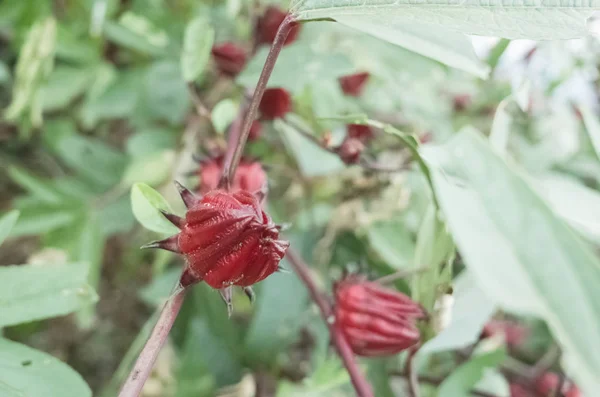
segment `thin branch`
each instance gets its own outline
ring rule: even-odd
[[[239,138],[230,159],[225,159],[223,167],[223,171],[219,185],[220,188],[228,188],[239,162],[250,131],[251,126],[254,121],[268,81],[274,67],[279,54],[291,29],[296,22],[292,15],[288,15],[280,25],[275,38],[268,55],[264,66],[246,113]]]
[[[546,372],[557,362],[560,357],[561,352],[559,346],[556,344],[552,344],[546,352],[536,363],[532,368],[532,372],[535,377],[539,377]]]
[[[389,284],[399,279],[404,279],[424,272],[428,270],[430,266],[423,266],[419,267],[411,268],[407,269],[403,269],[375,280],[378,284]]]
[[[340,331],[335,325],[332,318],[332,309],[329,303],[323,294],[316,285],[310,274],[309,267],[295,250],[289,248],[286,256],[289,262],[308,289],[312,299],[318,305],[322,317],[329,329],[331,337],[338,352],[349,374],[358,397],[374,397],[372,389],[370,385],[359,368],[356,361],[353,353],[345,338]]]
[[[408,385],[408,393],[410,397],[420,397],[420,391],[419,384],[418,373],[415,367],[415,361],[414,359],[419,348],[414,348],[416,349],[411,349],[408,353],[408,357],[406,362],[406,366]]]
[[[199,96],[194,83],[192,82],[187,84],[188,91],[192,102],[195,108],[198,115],[207,119],[210,120],[212,116],[210,111],[206,107]]]
[[[165,304],[162,309],[156,324],[153,329],[127,379],[119,393],[118,397],[135,397],[139,396],[157,358],[160,351],[167,339],[170,331],[183,303],[186,289],[180,287],[178,283],[174,291]]]

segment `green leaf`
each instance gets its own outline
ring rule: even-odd
[[[224,99],[215,105],[212,111],[212,122],[215,129],[219,134],[224,134],[229,125],[232,123],[236,116],[239,106],[239,105],[234,102],[230,99]]]
[[[121,182],[126,185],[130,185],[137,182],[142,182],[152,186],[157,186],[166,180],[171,174],[171,169],[175,159],[175,152],[172,150],[164,150],[160,152],[156,152],[143,156],[135,157],[126,169]]]
[[[147,107],[149,112],[148,117],[162,119],[167,121],[172,125],[177,125],[182,123],[190,107],[191,103],[188,91],[179,66],[175,61],[160,61],[152,64],[145,76],[145,95],[143,100]]]
[[[336,17],[336,21],[350,27],[408,49],[419,54],[433,59],[452,67],[460,69],[482,78],[487,78],[491,68],[480,60],[475,53],[469,37],[433,24],[427,24],[420,21],[413,21],[409,22],[403,19],[393,20],[386,20],[388,23],[382,24],[378,17],[368,17],[364,15],[341,15]]]
[[[0,267],[0,310],[3,314],[0,318],[0,327],[18,324],[67,314],[80,309],[97,301],[97,296],[93,289],[87,284],[88,267],[81,263],[65,265],[25,265]]]
[[[597,116],[588,106],[584,105],[579,105],[579,109],[583,118],[587,133],[591,142],[597,159],[600,160],[600,122]]]
[[[475,280],[467,271],[458,277],[453,286],[453,290],[454,304],[451,313],[451,321],[448,327],[432,339],[425,343],[419,351],[419,354],[438,352],[463,348],[477,341],[485,324],[496,310],[496,305],[477,284]]]
[[[525,38],[537,40],[566,39],[587,36],[586,20],[600,5],[596,0],[580,3],[573,0],[560,0],[553,2],[527,2],[522,0],[508,3],[492,3],[482,0],[469,0],[458,2],[450,0],[435,1],[429,0],[417,3],[407,0],[377,0],[366,2],[362,0],[301,0],[295,10],[299,20],[310,20],[331,18],[336,20],[341,17],[360,17],[372,23],[378,23],[383,29],[392,24],[396,25],[420,23],[426,25],[439,26],[446,29],[473,35],[495,36],[514,39]]]
[[[386,222],[379,222],[370,226],[367,231],[367,235],[370,244],[374,251],[390,266],[397,269],[407,268],[413,266],[415,245],[412,239],[411,233],[407,229],[403,222],[391,220]]]
[[[439,388],[437,397],[449,397],[468,396],[470,391],[483,376],[486,369],[496,367],[506,358],[506,352],[500,350],[476,356],[466,363],[457,368],[454,372],[443,381]]]
[[[324,80],[334,80],[340,77],[354,72],[355,68],[346,56],[337,52],[317,52],[311,43],[300,42],[283,49],[277,60],[277,66],[274,70],[268,82],[268,87],[282,87],[294,93],[300,93],[307,85]],[[257,83],[269,51],[269,47],[261,47],[237,79],[238,84],[253,88]]]
[[[259,284],[260,288],[257,294],[256,310],[249,327],[245,342],[245,352],[253,362],[268,364],[274,363],[278,354],[286,350],[289,345],[294,339],[301,326],[301,313],[306,309],[307,299],[306,289],[295,274],[289,274],[275,273]]]
[[[16,224],[13,228],[10,235],[14,237],[29,235],[37,235],[69,225],[77,219],[81,212],[81,208],[74,207],[68,203],[62,206],[46,205],[40,204],[31,209],[23,209],[19,218]]]
[[[17,221],[19,217],[20,212],[17,210],[13,210],[3,215],[0,219],[0,246],[8,236]]]
[[[479,134],[469,129],[464,131],[443,146],[432,146],[425,150],[425,157],[429,163],[435,188],[449,228],[467,266],[487,295],[507,310],[540,317],[544,319],[565,353],[567,371],[577,368],[569,373],[587,394],[593,395],[600,387],[597,375],[600,371],[600,356],[594,353],[600,349],[600,340],[596,337],[600,332],[600,264],[589,248],[549,207],[520,176],[497,157]]]
[[[300,169],[304,175],[308,177],[323,176],[337,172],[345,168],[345,166],[338,156],[328,152],[319,147],[302,135],[294,128],[281,120],[275,120],[273,124],[274,128],[279,132],[287,148],[293,155]]]
[[[0,338],[0,377],[0,395],[7,397],[46,397],[50,396],[73,397],[92,397],[92,392],[80,375],[61,361],[45,353],[30,348],[21,344]]]
[[[165,49],[159,46],[153,44],[142,35],[130,29],[122,24],[111,21],[105,21],[103,28],[103,33],[106,39],[118,45],[135,51],[141,53],[153,56],[160,56],[165,53]]]
[[[189,22],[185,31],[183,45],[183,50],[181,56],[181,66],[183,77],[186,82],[192,82],[198,80],[204,71],[208,63],[214,41],[215,34],[214,30],[206,19],[202,17],[198,17]]]
[[[11,166],[8,171],[8,173],[12,180],[26,190],[33,196],[42,201],[51,204],[59,204],[65,200],[65,196],[47,181],[31,174],[27,171],[19,167]]]
[[[173,235],[179,231],[175,226],[165,219],[159,210],[163,210],[171,213],[173,212],[168,203],[159,193],[146,184],[141,183],[137,183],[132,186],[131,193],[131,204],[134,215],[140,224],[149,230],[164,234]]]
[[[60,110],[65,108],[76,98],[84,93],[88,86],[92,78],[90,70],[63,66],[57,67],[49,77],[42,89],[42,99],[43,97],[42,107],[44,111],[48,112]]]

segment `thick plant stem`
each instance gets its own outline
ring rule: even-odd
[[[239,136],[235,145],[229,144],[227,151],[232,151],[232,154],[226,153],[226,156],[223,167],[223,173],[219,184],[219,188],[228,188],[237,168],[239,162],[253,122],[254,121],[268,81],[272,72],[280,52],[291,29],[296,22],[292,15],[288,15],[280,25],[275,38],[268,55],[266,61],[249,105],[247,111],[242,107],[240,112],[245,115],[241,130],[238,129]],[[233,134],[237,132],[233,127],[230,133]]]
[[[341,359],[349,374],[358,397],[375,397],[371,387],[358,366],[353,353],[345,338],[341,333],[332,320],[332,310],[331,306],[314,282],[311,276],[308,266],[296,251],[289,247],[286,256],[288,260],[309,291],[312,299],[319,308],[323,319],[326,323],[329,329],[332,340]]]
[[[417,348],[414,348],[409,351],[408,356],[406,363],[406,367],[408,376],[408,395],[411,397],[420,397],[420,393],[418,376],[417,371],[415,367],[415,361],[414,359],[418,350]]]
[[[139,396],[147,379],[149,376],[160,351],[166,341],[170,331],[183,303],[186,289],[182,288],[178,284],[173,294],[167,301],[162,309],[156,324],[153,329],[126,381],[120,391],[118,397],[135,397]]]

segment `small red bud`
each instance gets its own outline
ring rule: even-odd
[[[218,68],[222,73],[233,78],[244,69],[247,59],[247,53],[243,48],[231,42],[226,42],[212,47],[212,54]]]
[[[462,94],[455,96],[453,99],[453,107],[455,112],[460,112],[464,111],[471,105],[472,99],[470,95],[466,94]]]
[[[346,126],[347,132],[347,136],[351,138],[355,138],[359,140],[364,143],[369,142],[374,137],[374,133],[372,129],[368,126],[359,124],[350,124]]]
[[[510,347],[515,347],[522,344],[525,341],[529,334],[529,329],[526,327],[516,323],[508,321],[504,321],[492,320],[485,325],[482,334],[483,338],[491,337],[499,334],[503,334],[506,344]]]
[[[354,275],[343,279],[334,286],[336,304],[334,309],[335,325],[345,337],[354,353],[365,357],[393,355],[418,343],[420,335],[415,323],[417,319],[425,318],[425,314],[421,306],[402,293],[382,287],[379,283],[368,282],[361,277]]]
[[[510,383],[509,386],[510,393],[510,397],[533,397],[531,393],[525,388],[522,385],[514,383]]]
[[[548,396],[552,395],[559,386],[560,382],[560,377],[555,373],[547,372],[538,377],[535,383],[535,388],[537,393],[541,396]],[[566,397],[580,397],[581,393],[575,384],[568,382],[564,382],[562,390],[560,392]]]
[[[335,149],[339,156],[342,161],[347,164],[355,164],[359,162],[361,155],[365,148],[364,144],[358,139],[354,138],[346,137],[340,146]]]
[[[244,190],[253,193],[260,191],[267,185],[267,176],[260,162],[251,160],[246,158],[242,158],[237,169],[231,185],[231,191]],[[220,156],[202,161],[198,172],[200,177],[200,184],[199,193],[205,194],[212,190],[216,189],[220,179],[222,171],[224,156]]]
[[[252,124],[249,132],[248,139],[248,140],[253,141],[254,141],[260,138],[262,131],[262,127],[261,123],[257,120],[255,120]]]
[[[271,88],[265,90],[264,94],[259,106],[259,109],[264,120],[271,120],[284,117],[291,109],[291,96],[285,89],[279,88]]]
[[[425,132],[425,133],[419,136],[419,141],[421,144],[425,144],[431,142],[433,138],[432,133],[430,132]]]
[[[363,72],[345,76],[339,78],[339,82],[343,92],[347,95],[357,97],[361,95],[364,90],[366,83],[370,76],[369,72]]]
[[[265,12],[258,20],[256,30],[258,43],[263,44],[272,44],[274,41],[279,27],[287,15],[288,14],[275,6],[268,6]],[[284,43],[286,45],[293,43],[297,38],[300,31],[300,25],[294,22],[294,25],[290,31]]]

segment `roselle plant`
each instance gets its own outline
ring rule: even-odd
[[[592,36],[600,3],[492,3],[475,0],[460,3],[334,0],[258,1],[36,1],[0,2],[0,159],[2,163],[0,237],[0,395],[83,397],[142,396],[405,396],[564,397],[595,396],[600,393],[600,276],[597,249],[600,239],[600,129],[597,92],[599,43]]]

